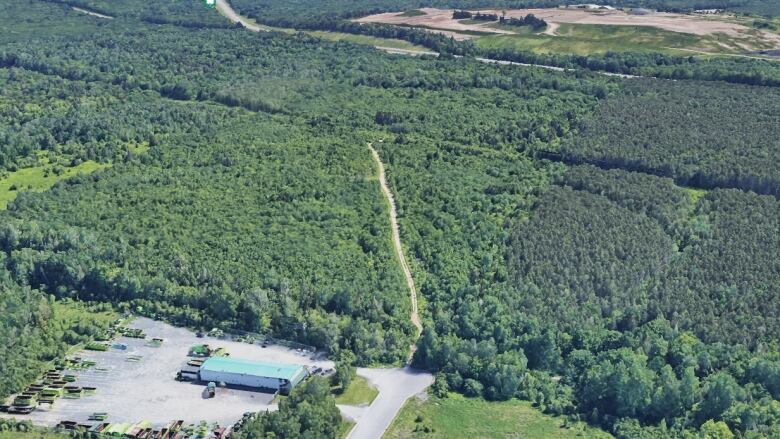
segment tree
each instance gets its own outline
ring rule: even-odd
[[[278,411],[261,413],[256,415],[247,422],[245,426],[237,436],[241,439],[266,439],[270,437],[290,439],[313,438],[335,438],[339,430],[341,419],[340,413],[330,392],[327,381],[319,377],[315,377],[308,380],[293,390],[289,397],[280,402]]]
[[[696,417],[702,422],[709,420],[719,420],[721,416],[734,402],[743,400],[745,396],[745,392],[731,375],[725,372],[718,372],[708,377],[705,381],[702,393],[702,400]]]
[[[732,439],[734,436],[727,425],[723,422],[718,422],[710,420],[705,423],[701,426],[699,437],[702,439]]]
[[[339,358],[335,363],[335,373],[332,377],[332,385],[337,387],[336,391],[342,393],[346,391],[356,374],[356,369],[354,365],[355,357],[351,351],[343,351],[339,354]]]

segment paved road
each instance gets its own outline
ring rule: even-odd
[[[219,12],[229,20],[234,23],[238,23],[242,24],[244,28],[254,32],[265,32],[265,29],[250,22],[240,15],[234,11],[228,2],[224,0],[217,0],[216,8]]]
[[[349,439],[380,439],[383,435],[407,400],[423,391],[433,383],[434,377],[429,373],[416,370],[408,367],[401,369],[387,369],[359,368],[357,374],[369,380],[379,391],[379,395],[368,408],[342,408],[342,413],[358,422],[347,437]]]

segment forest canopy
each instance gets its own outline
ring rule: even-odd
[[[134,310],[181,325],[255,331],[312,344],[334,355],[351,350],[359,365],[402,363],[415,334],[405,282],[392,250],[388,214],[367,144],[378,150],[397,201],[402,241],[422,297],[424,328],[413,363],[438,374],[441,385],[474,398],[530,400],[541,409],[600,425],[620,437],[682,437],[724,428],[742,437],[776,437],[780,431],[778,335],[780,205],[776,196],[777,88],[717,82],[646,80],[483,63],[470,58],[395,56],[345,42],[329,42],[303,34],[255,33],[211,23],[216,13],[205,8],[186,12],[176,4],[153,6],[163,21],[150,22],[135,2],[82,2],[118,17],[101,23],[56,3],[32,0],[27,21],[11,22],[0,46],[0,165],[4,175],[40,165],[41,157],[101,162],[104,170],[63,180],[43,194],[21,189],[0,216],[1,333],[28,346],[2,344],[0,395],[20,389],[30,377],[17,371],[19,364],[43,364],[95,328],[55,324],[58,304],[88,301]],[[331,431],[333,403],[315,385],[285,406],[285,411],[312,404],[325,421],[315,426],[281,422],[278,415],[258,418],[253,431]],[[636,65],[623,58],[559,59],[562,63],[603,62],[665,69],[676,61],[649,55]],[[709,74],[725,65],[762,70],[765,65],[723,60],[704,69]],[[286,10],[309,2],[266,4],[282,21]],[[54,10],[64,20],[42,33],[45,15]],[[310,13],[337,11],[347,3],[333,1]],[[431,43],[467,52],[469,46],[431,39]]]

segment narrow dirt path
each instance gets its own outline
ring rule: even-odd
[[[412,322],[417,329],[417,338],[422,334],[422,324],[418,313],[417,292],[411,271],[406,261],[402,246],[397,219],[397,211],[394,197],[387,183],[384,166],[379,155],[370,142],[368,146],[378,169],[378,177],[382,191],[390,206],[390,215],[393,245],[406,279],[406,282],[409,289],[412,308],[410,317]],[[410,358],[415,349],[414,344],[411,349]]]

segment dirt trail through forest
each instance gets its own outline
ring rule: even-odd
[[[380,156],[369,142],[368,146],[371,152],[373,158],[377,165],[379,182],[383,193],[387,200],[390,206],[390,216],[392,231],[392,236],[393,244],[406,280],[407,285],[409,289],[412,308],[411,311],[411,320],[417,329],[417,336],[419,337],[422,331],[422,326],[418,311],[417,294],[416,288],[411,271],[407,263],[405,258],[401,241],[397,219],[397,212],[395,200],[386,180],[385,169]],[[412,349],[412,355],[415,349],[413,344]]]

